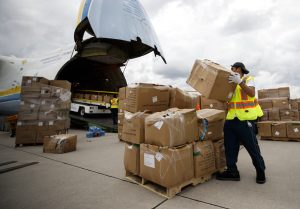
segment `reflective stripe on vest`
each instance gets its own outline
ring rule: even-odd
[[[263,113],[255,97],[251,97],[238,85],[229,103],[228,104],[228,112],[226,118],[227,120],[231,120],[235,118],[236,117],[240,120],[242,121],[247,120],[256,120],[258,116],[259,117],[263,116]],[[242,79],[246,81],[246,83],[250,80],[254,78],[249,76]]]

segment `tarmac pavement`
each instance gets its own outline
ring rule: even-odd
[[[212,180],[196,186],[188,186],[179,194],[169,200],[149,191],[144,188],[125,179],[123,162],[124,148],[124,143],[119,141],[116,133],[108,133],[103,137],[93,138],[91,142],[87,141],[85,135],[86,131],[80,130],[70,130],[70,133],[78,135],[77,150],[69,153],[57,154],[43,153],[42,146],[36,146],[14,147],[14,138],[10,138],[8,132],[0,132],[0,164],[9,161],[16,161],[18,162],[0,166],[0,208],[7,209],[16,209],[20,208],[29,209],[57,209],[61,208],[68,209],[106,209],[110,208],[143,209],[151,208],[164,209],[178,208],[183,209],[189,208],[214,209],[226,208],[235,209],[300,209],[300,142],[265,141],[259,140],[261,151],[266,163],[267,183],[260,185],[255,182],[255,171],[250,158],[245,149],[240,150],[238,166],[242,180],[238,182]],[[39,163],[14,170],[1,173],[4,169],[30,162],[37,162]]]

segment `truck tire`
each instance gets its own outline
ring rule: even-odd
[[[80,116],[84,117],[85,115],[85,108],[84,107],[80,107],[79,110],[79,112]]]

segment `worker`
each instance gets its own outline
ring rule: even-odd
[[[114,126],[115,125],[117,124],[118,116],[118,105],[119,99],[117,98],[117,94],[114,94],[113,97],[114,98],[110,100],[111,105],[110,109],[111,107],[111,111],[113,122]]]
[[[239,181],[240,177],[238,169],[236,164],[238,160],[238,156],[240,144],[243,144],[250,156],[253,164],[256,170],[256,183],[261,184],[266,183],[265,170],[265,165],[264,160],[261,154],[256,135],[256,122],[259,117],[263,116],[263,113],[255,97],[255,87],[254,78],[251,76],[243,76],[249,73],[244,64],[240,62],[233,63],[231,70],[234,72],[229,77],[229,82],[238,84],[232,97],[228,105],[228,111],[224,127],[224,142],[226,159],[227,169],[221,173],[217,173],[216,178],[218,180],[224,180]]]
[[[10,137],[15,137],[16,133],[16,129],[17,119],[18,118],[17,115],[11,115],[13,116],[9,116],[5,119],[9,122],[11,134]]]

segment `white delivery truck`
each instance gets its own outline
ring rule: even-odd
[[[110,108],[110,101],[113,97],[113,95],[117,95],[119,93],[117,92],[102,91],[92,90],[79,90],[81,91],[77,91],[73,94],[71,106],[71,111],[79,114],[82,116],[93,114],[109,114],[111,113]]]

